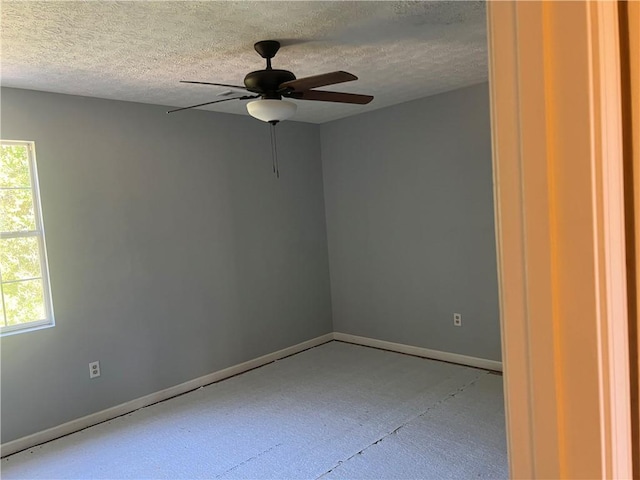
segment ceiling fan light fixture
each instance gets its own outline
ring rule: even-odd
[[[260,99],[248,103],[247,106],[248,113],[255,118],[265,122],[279,122],[287,119],[294,115],[297,109],[297,105],[290,101],[274,99]]]

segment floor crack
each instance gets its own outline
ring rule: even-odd
[[[450,399],[462,392],[476,383],[481,377],[487,373],[483,372],[472,380],[463,385],[453,392],[449,394],[417,415],[406,421],[390,432],[384,435],[374,442],[368,445],[359,451],[344,460],[340,460],[331,468],[317,477],[316,480],[318,480],[326,476],[343,464],[349,461],[355,457],[364,453],[367,449],[380,443],[391,435],[394,435],[408,424],[419,418],[424,416]]]
[[[261,452],[254,456],[249,458],[242,462],[232,467],[216,476],[215,478],[220,478],[231,472],[256,459],[282,445],[283,444],[279,443]]]

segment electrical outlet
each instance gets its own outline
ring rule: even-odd
[[[90,378],[95,378],[100,376],[100,366],[99,361],[94,361],[96,362],[92,362],[89,364]]]
[[[454,313],[453,317],[454,319],[454,326],[458,326],[459,327],[462,325],[461,314],[457,313]]]

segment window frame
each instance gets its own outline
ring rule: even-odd
[[[12,232],[0,232],[0,239],[13,238],[27,238],[36,237],[38,242],[41,279],[43,288],[45,319],[31,321],[15,325],[5,325],[6,315],[6,309],[4,303],[4,295],[0,295],[0,302],[2,302],[3,317],[0,321],[0,336],[4,336],[56,326],[53,310],[45,235],[41,204],[40,189],[38,178],[35,145],[34,141],[0,139],[0,146],[26,146],[29,168],[29,175],[35,222],[35,229],[31,230]],[[2,274],[0,271],[0,284],[11,283],[2,281]]]

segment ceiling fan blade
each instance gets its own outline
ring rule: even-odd
[[[180,83],[198,84],[207,85],[218,86],[232,88],[246,90],[245,86],[232,85],[228,84],[214,83],[209,82],[191,81],[180,81]]]
[[[358,104],[362,105],[370,103],[374,97],[369,95],[354,94],[348,93],[326,91],[310,90],[299,92],[293,92],[289,94],[285,94],[285,96],[296,99],[322,101],[343,103]]]
[[[353,81],[359,79],[354,75],[343,71],[338,71],[307,77],[305,77],[285,82],[279,85],[279,92],[288,91],[292,91],[296,92],[305,91],[313,88],[336,84],[346,82]]]
[[[168,113],[172,113],[184,110],[191,109],[212,104],[223,102],[231,100],[240,100],[251,99],[259,97],[259,95],[247,95],[249,96],[236,97],[213,101],[199,104],[186,107],[178,108],[166,112]]]

